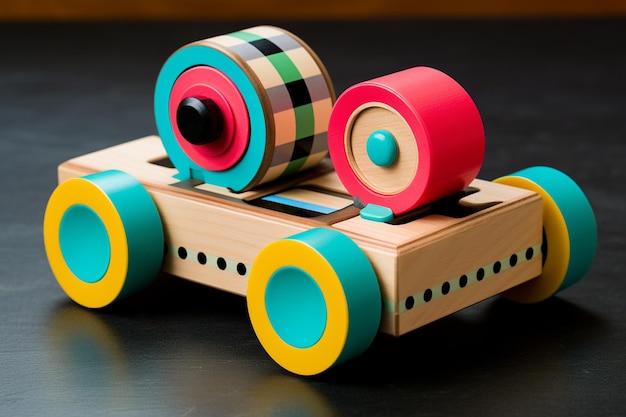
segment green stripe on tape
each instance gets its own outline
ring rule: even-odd
[[[258,35],[252,33],[241,31],[238,32],[234,32],[227,35],[238,38],[247,42],[252,42],[257,40],[266,39]]]
[[[267,56],[267,58],[277,70],[285,84],[294,81],[302,79],[302,75],[301,74],[294,63],[291,59],[286,53],[282,52]]]
[[[296,172],[303,166],[308,159],[307,157],[303,157],[305,158],[300,158],[295,160],[291,160],[283,172],[280,176],[281,177],[287,177]]]
[[[299,106],[294,109],[296,121],[296,139],[306,138],[315,134],[315,124],[313,106],[311,103],[306,105]]]

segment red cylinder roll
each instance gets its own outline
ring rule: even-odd
[[[339,177],[347,190],[364,204],[374,204],[391,209],[396,216],[459,191],[466,187],[478,175],[484,156],[485,142],[483,124],[476,105],[463,87],[443,72],[427,67],[416,67],[354,85],[347,90],[338,98],[330,117],[328,133],[330,154]]]

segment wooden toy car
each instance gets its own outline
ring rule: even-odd
[[[44,241],[51,269],[66,295],[87,308],[102,308],[149,285],[160,271],[247,297],[251,323],[263,347],[277,363],[295,374],[314,375],[360,354],[369,346],[378,331],[398,336],[499,293],[519,302],[539,302],[578,281],[589,270],[596,248],[596,226],[592,208],[580,188],[566,175],[548,167],[533,167],[492,182],[476,179],[485,152],[482,120],[471,98],[459,84],[437,69],[417,67],[358,84],[345,91],[336,101],[330,77],[314,52],[297,37],[279,28],[262,26],[193,43],[176,51],[163,66],[155,89],[155,112],[159,136],[146,137],[67,161],[58,167],[60,184],[49,199],[44,221]]]

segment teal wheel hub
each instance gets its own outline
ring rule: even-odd
[[[109,266],[111,251],[109,236],[104,224],[98,215],[90,208],[85,205],[79,204],[68,208],[61,221],[59,235],[61,251],[68,266],[74,275],[81,280],[88,283],[98,282],[105,274]]]
[[[325,330],[327,318],[327,311],[323,294],[315,280],[307,273],[299,268],[286,266],[278,270],[273,274],[268,283],[265,296],[268,316],[274,330],[284,341],[292,346],[300,348],[309,348],[319,341]]]

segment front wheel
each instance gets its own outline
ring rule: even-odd
[[[164,249],[163,229],[160,217],[152,198],[141,184],[130,175],[120,171],[106,171],[68,180],[60,184],[51,195],[44,215],[44,244],[51,269],[61,287],[69,297],[79,304],[89,308],[104,307],[149,285],[155,278],[160,268]]]
[[[247,291],[249,315],[257,337],[268,354],[281,366],[291,372],[302,375],[315,375],[349,359],[354,358],[366,350],[376,335],[381,320],[381,294],[374,270],[366,256],[348,236],[333,230],[320,228],[301,233],[269,244],[258,255],[251,268]]]

